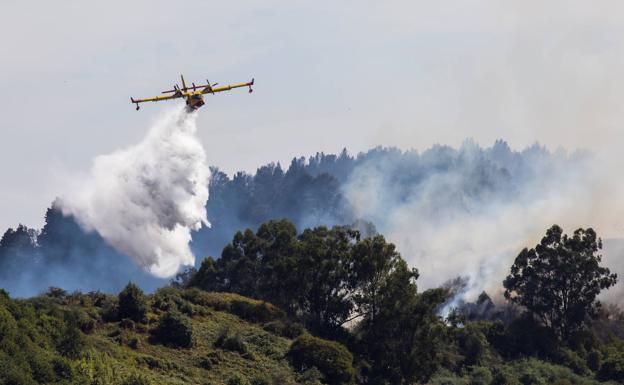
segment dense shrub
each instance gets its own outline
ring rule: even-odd
[[[592,350],[588,353],[587,358],[587,364],[590,369],[595,372],[597,372],[600,370],[602,363],[602,357],[601,353],[597,350]]]
[[[106,322],[114,322],[119,320],[119,309],[118,300],[111,298],[106,299],[102,302],[100,311],[102,320]]]
[[[527,313],[512,321],[504,338],[497,339],[497,350],[509,358],[529,357],[548,358],[556,357],[560,345],[555,335],[549,328],[545,327],[535,320],[530,314]]]
[[[220,333],[214,345],[216,347],[227,350],[237,352],[243,355],[248,354],[249,350],[247,344],[243,340],[240,334],[237,333],[233,334],[228,330],[230,329],[224,328]]]
[[[471,369],[470,375],[470,380],[469,385],[490,385],[493,379],[491,371],[487,368],[480,366],[476,366]]]
[[[86,334],[90,334],[94,330],[96,325],[96,321],[94,319],[87,317],[81,317],[78,321],[78,326],[82,332]]]
[[[619,381],[620,383],[624,383],[624,352],[620,352],[613,349],[608,349],[603,360],[598,375],[601,380],[608,380]]]
[[[575,385],[595,384],[595,382],[574,373],[569,368],[530,358],[530,359],[516,361],[508,366],[515,372],[517,377],[523,385],[549,385],[562,380],[566,380]]]
[[[276,335],[291,339],[297,338],[305,332],[305,328],[301,323],[281,320],[269,322],[263,325],[263,329],[267,331]]]
[[[167,346],[189,348],[193,346],[192,333],[192,326],[190,320],[185,316],[177,312],[169,312],[162,316],[153,333],[157,340]]]
[[[74,383],[78,384],[99,385],[107,385],[112,384],[115,377],[113,369],[110,360],[110,356],[98,352],[94,350],[89,350],[84,353],[82,358],[79,361],[74,363],[74,368],[75,374],[74,379]]]
[[[306,333],[297,338],[292,344],[288,354],[292,364],[297,370],[302,371],[312,367],[318,368],[323,375],[326,383],[331,385],[348,384],[352,383],[354,379],[354,370],[352,366],[353,356],[344,346],[336,342],[326,340],[312,336]]]
[[[521,385],[521,384],[514,374],[507,368],[503,367],[504,368],[499,368],[495,371],[491,385]]]
[[[128,318],[125,318],[120,321],[119,325],[122,329],[133,330],[131,331],[135,330],[135,322],[132,320]]]
[[[118,315],[120,319],[128,318],[136,322],[142,322],[146,319],[147,307],[147,303],[144,295],[141,289],[132,283],[129,283],[119,294],[118,300],[119,302]]]
[[[433,375],[427,383],[429,385],[468,385],[468,379],[462,377],[458,374],[446,368],[442,368]]]
[[[76,359],[84,349],[87,344],[85,337],[79,329],[76,320],[70,317],[66,322],[57,344],[57,349],[60,354],[69,358]]]
[[[152,383],[146,376],[139,374],[134,374],[127,377],[122,381],[121,385],[152,385]]]
[[[251,322],[259,322],[261,323],[283,318],[285,315],[283,311],[268,303],[261,301],[235,300],[230,303],[230,311],[241,318]]]
[[[140,345],[140,340],[136,337],[132,337],[128,340],[127,344],[129,347],[135,350],[139,348],[141,344]]]
[[[55,380],[56,376],[54,372],[53,368],[51,364],[45,356],[41,355],[34,355],[29,358],[29,362],[32,372],[33,379],[40,383],[49,383]]]
[[[226,384],[229,385],[248,385],[249,383],[246,378],[241,375],[237,373],[235,373],[227,380]]]
[[[189,301],[194,304],[203,306],[210,307],[216,310],[229,310],[229,305],[232,299],[231,297],[245,298],[236,294],[224,293],[206,292],[196,288],[191,288],[183,291],[181,294],[184,299]]]
[[[2,369],[0,372],[0,384],[14,385],[35,385],[36,383],[28,371],[18,365],[6,356],[4,359],[0,359],[0,368]]]
[[[54,368],[55,373],[58,378],[68,380],[72,379],[73,375],[73,370],[71,366],[69,361],[60,357],[59,357],[52,360],[53,370]]]
[[[266,375],[257,375],[251,378],[250,385],[271,385],[271,381],[270,380]]]
[[[173,287],[164,287],[157,290],[153,297],[152,304],[153,308],[163,311],[170,311],[177,310],[191,317],[198,314],[203,314],[204,312],[201,306],[195,306],[189,299],[183,298],[183,292],[180,290]]]
[[[573,370],[575,374],[583,375],[587,375],[590,371],[586,361],[582,358],[574,351],[570,349],[562,348],[558,354],[558,362],[563,365]]]
[[[299,382],[305,385],[321,385],[323,377],[323,375],[316,367],[312,367],[308,369],[299,374],[297,378],[298,382]]]
[[[489,350],[489,345],[486,337],[477,324],[472,322],[465,325],[467,326],[458,330],[457,337],[460,352],[464,357],[464,364],[469,366],[482,364],[483,361]]]
[[[181,366],[176,363],[176,362],[162,358],[158,358],[153,356],[147,355],[142,355],[135,358],[138,365],[145,365],[149,368],[153,370],[172,371],[181,371]]]

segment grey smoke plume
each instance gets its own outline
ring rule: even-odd
[[[199,229],[203,224],[209,227],[205,207],[208,196],[209,171],[204,150],[196,135],[196,113],[188,114],[180,107],[166,111],[153,125],[144,139],[134,146],[95,158],[90,174],[73,187],[62,200],[62,208],[65,214],[73,214],[86,230],[95,230],[111,245],[119,251],[130,256],[136,263],[158,277],[166,277],[175,274],[182,265],[194,265],[195,259],[189,247],[191,231]]]
[[[420,270],[419,284],[425,288],[440,286],[453,277],[467,277],[466,287],[456,299],[473,300],[483,289],[494,295],[500,292],[503,280],[515,258],[523,247],[533,247],[552,224],[560,224],[568,234],[579,227],[594,227],[602,237],[612,236],[622,213],[621,207],[613,204],[620,183],[608,183],[612,168],[606,168],[604,160],[592,154],[580,152],[570,153],[560,150],[553,153],[536,145],[519,152],[511,151],[506,143],[499,141],[493,147],[483,149],[469,139],[457,150],[442,145],[423,152],[399,153],[395,156],[373,157],[356,168],[342,189],[353,207],[356,216],[373,222],[398,248],[409,263]]]

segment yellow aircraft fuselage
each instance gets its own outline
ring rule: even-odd
[[[196,86],[193,82],[191,87],[187,87],[183,76],[181,76],[182,84],[182,89],[175,84],[173,90],[163,91],[162,94],[171,94],[171,95],[151,97],[152,98],[137,99],[131,98],[132,103],[136,104],[136,109],[139,110],[139,103],[151,101],[154,102],[165,100],[180,98],[185,98],[188,112],[190,112],[199,108],[205,104],[204,99],[204,94],[212,94],[242,87],[249,87],[250,94],[253,90],[251,86],[255,83],[253,78],[250,82],[240,83],[219,87],[214,87],[217,83],[211,85],[209,81],[204,85]]]
[[[200,91],[195,91],[187,96],[186,99],[187,110],[193,111],[199,108],[205,104],[203,96]]]

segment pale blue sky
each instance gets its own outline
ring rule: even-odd
[[[336,152],[346,146],[353,153],[381,144],[423,149],[435,143],[458,145],[468,136],[486,146],[503,137],[516,149],[538,141],[552,147],[614,149],[616,163],[621,165],[618,147],[623,144],[622,105],[624,98],[624,4],[620,1],[499,1],[495,0],[403,1],[207,1],[183,2],[161,1],[29,1],[3,0],[0,5],[3,22],[0,26],[0,114],[0,231],[19,222],[38,227],[42,224],[44,209],[64,189],[66,177],[87,171],[94,157],[139,141],[164,104],[147,104],[137,113],[129,102],[130,97],[150,96],[170,87],[183,72],[189,81],[237,82],[256,77],[256,92],[250,95],[243,91],[208,97],[199,117],[200,135],[211,163],[229,172],[241,169],[250,171],[269,161],[288,162],[293,156],[313,154],[317,151]]]

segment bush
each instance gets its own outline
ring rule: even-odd
[[[470,385],[491,385],[493,378],[492,374],[489,369],[480,366],[476,366],[472,368],[470,375]]]
[[[53,369],[52,365],[49,361],[46,353],[34,351],[34,349],[29,349],[26,353],[28,357],[28,363],[32,371],[32,377],[39,383],[50,383],[54,381],[56,376]]]
[[[225,328],[221,332],[215,342],[215,347],[221,348],[226,350],[238,352],[242,355],[248,354],[249,350],[247,344],[243,340],[240,334],[230,334],[229,329]]]
[[[312,336],[306,333],[297,338],[292,344],[288,354],[292,364],[297,370],[302,371],[315,366],[323,375],[327,383],[331,385],[348,384],[353,383],[354,377],[354,370],[352,366],[353,356],[344,346],[336,342],[326,340]]]
[[[101,311],[101,317],[103,321],[108,322],[115,322],[119,320],[119,309],[118,302],[113,299],[109,299],[102,302]]]
[[[18,366],[9,359],[5,361],[0,359],[0,363],[2,370],[0,373],[0,384],[14,385],[36,385],[37,383],[32,378],[29,373],[22,368]]]
[[[140,374],[134,374],[127,377],[122,381],[121,385],[152,385],[152,383],[147,377]]]
[[[86,334],[90,334],[94,330],[96,325],[96,321],[94,319],[87,317],[83,317],[79,319],[78,324],[79,327],[82,332]]]
[[[226,384],[229,385],[248,385],[249,383],[246,378],[237,373],[235,373],[227,380]]]
[[[177,312],[168,312],[160,319],[157,327],[154,331],[154,336],[163,344],[167,346],[189,348],[193,346],[192,333],[192,326],[190,321],[188,318]]]
[[[73,372],[72,368],[70,364],[66,359],[60,358],[56,358],[52,360],[52,365],[55,373],[58,378],[62,379],[71,380],[73,376]]]
[[[467,381],[457,375],[448,369],[442,368],[435,373],[431,378],[429,382],[432,385],[467,385]]]
[[[282,318],[286,315],[281,310],[270,304],[265,302],[260,302],[240,300],[233,300],[230,305],[230,309],[231,313],[236,315],[245,320],[258,323],[261,322],[266,322]]]
[[[537,357],[545,359],[556,357],[560,344],[552,330],[542,325],[531,316],[530,314],[526,313],[513,320],[510,324],[504,337],[500,336],[491,342],[498,351],[507,358],[533,357]]]
[[[118,314],[119,318],[128,318],[136,322],[142,322],[146,319],[147,307],[147,303],[144,295],[141,289],[132,283],[128,283],[122,292],[119,293],[119,303]]]
[[[133,349],[136,350],[141,346],[140,341],[137,337],[133,337],[128,340],[128,346]]]
[[[615,349],[609,349],[607,353],[603,359],[601,367],[598,373],[598,377],[602,380],[611,380],[615,381],[624,382],[624,352],[615,351]]]
[[[267,322],[263,327],[264,330],[276,335],[292,339],[297,338],[305,332],[305,328],[301,323],[278,320],[277,321]]]
[[[132,320],[128,318],[125,318],[120,321],[119,325],[121,328],[134,331],[135,329],[135,322]]]
[[[564,348],[559,352],[558,360],[560,364],[572,369],[574,373],[581,375],[585,375],[589,373],[589,369],[585,360],[584,360],[575,352],[570,349]]]
[[[268,378],[264,375],[259,375],[253,377],[250,382],[250,385],[271,385],[271,382],[269,378]]]
[[[522,385],[549,385],[561,380],[567,380],[574,384],[590,384],[593,382],[572,372],[569,368],[562,366],[552,364],[531,358],[529,359],[516,361],[509,365],[516,373]]]
[[[587,364],[589,368],[593,371],[597,372],[600,370],[601,366],[602,356],[599,351],[595,350],[591,350],[588,355],[587,360]]]
[[[495,371],[491,385],[521,385],[518,379],[506,368],[502,368]]]
[[[483,332],[479,329],[478,325],[474,323],[468,323],[465,328],[460,329],[458,333],[458,339],[460,351],[464,357],[464,364],[469,366],[482,364],[485,357],[489,349],[489,345],[486,337]]]
[[[189,316],[196,315],[197,311],[193,305],[189,300],[183,298],[180,290],[173,287],[164,287],[157,290],[154,295],[152,301],[153,308],[163,311],[170,311],[177,310]]]
[[[66,357],[74,359],[78,358],[80,354],[85,348],[87,343],[85,338],[78,328],[75,320],[69,319],[71,320],[66,321],[65,325],[57,343],[57,349],[60,354]]]
[[[315,385],[319,385],[322,383],[323,375],[315,366],[306,370],[299,375],[297,379],[300,383],[304,384]]]
[[[218,351],[210,351],[206,356],[199,359],[196,365],[204,369],[209,370],[220,363],[222,359],[221,353]]]

